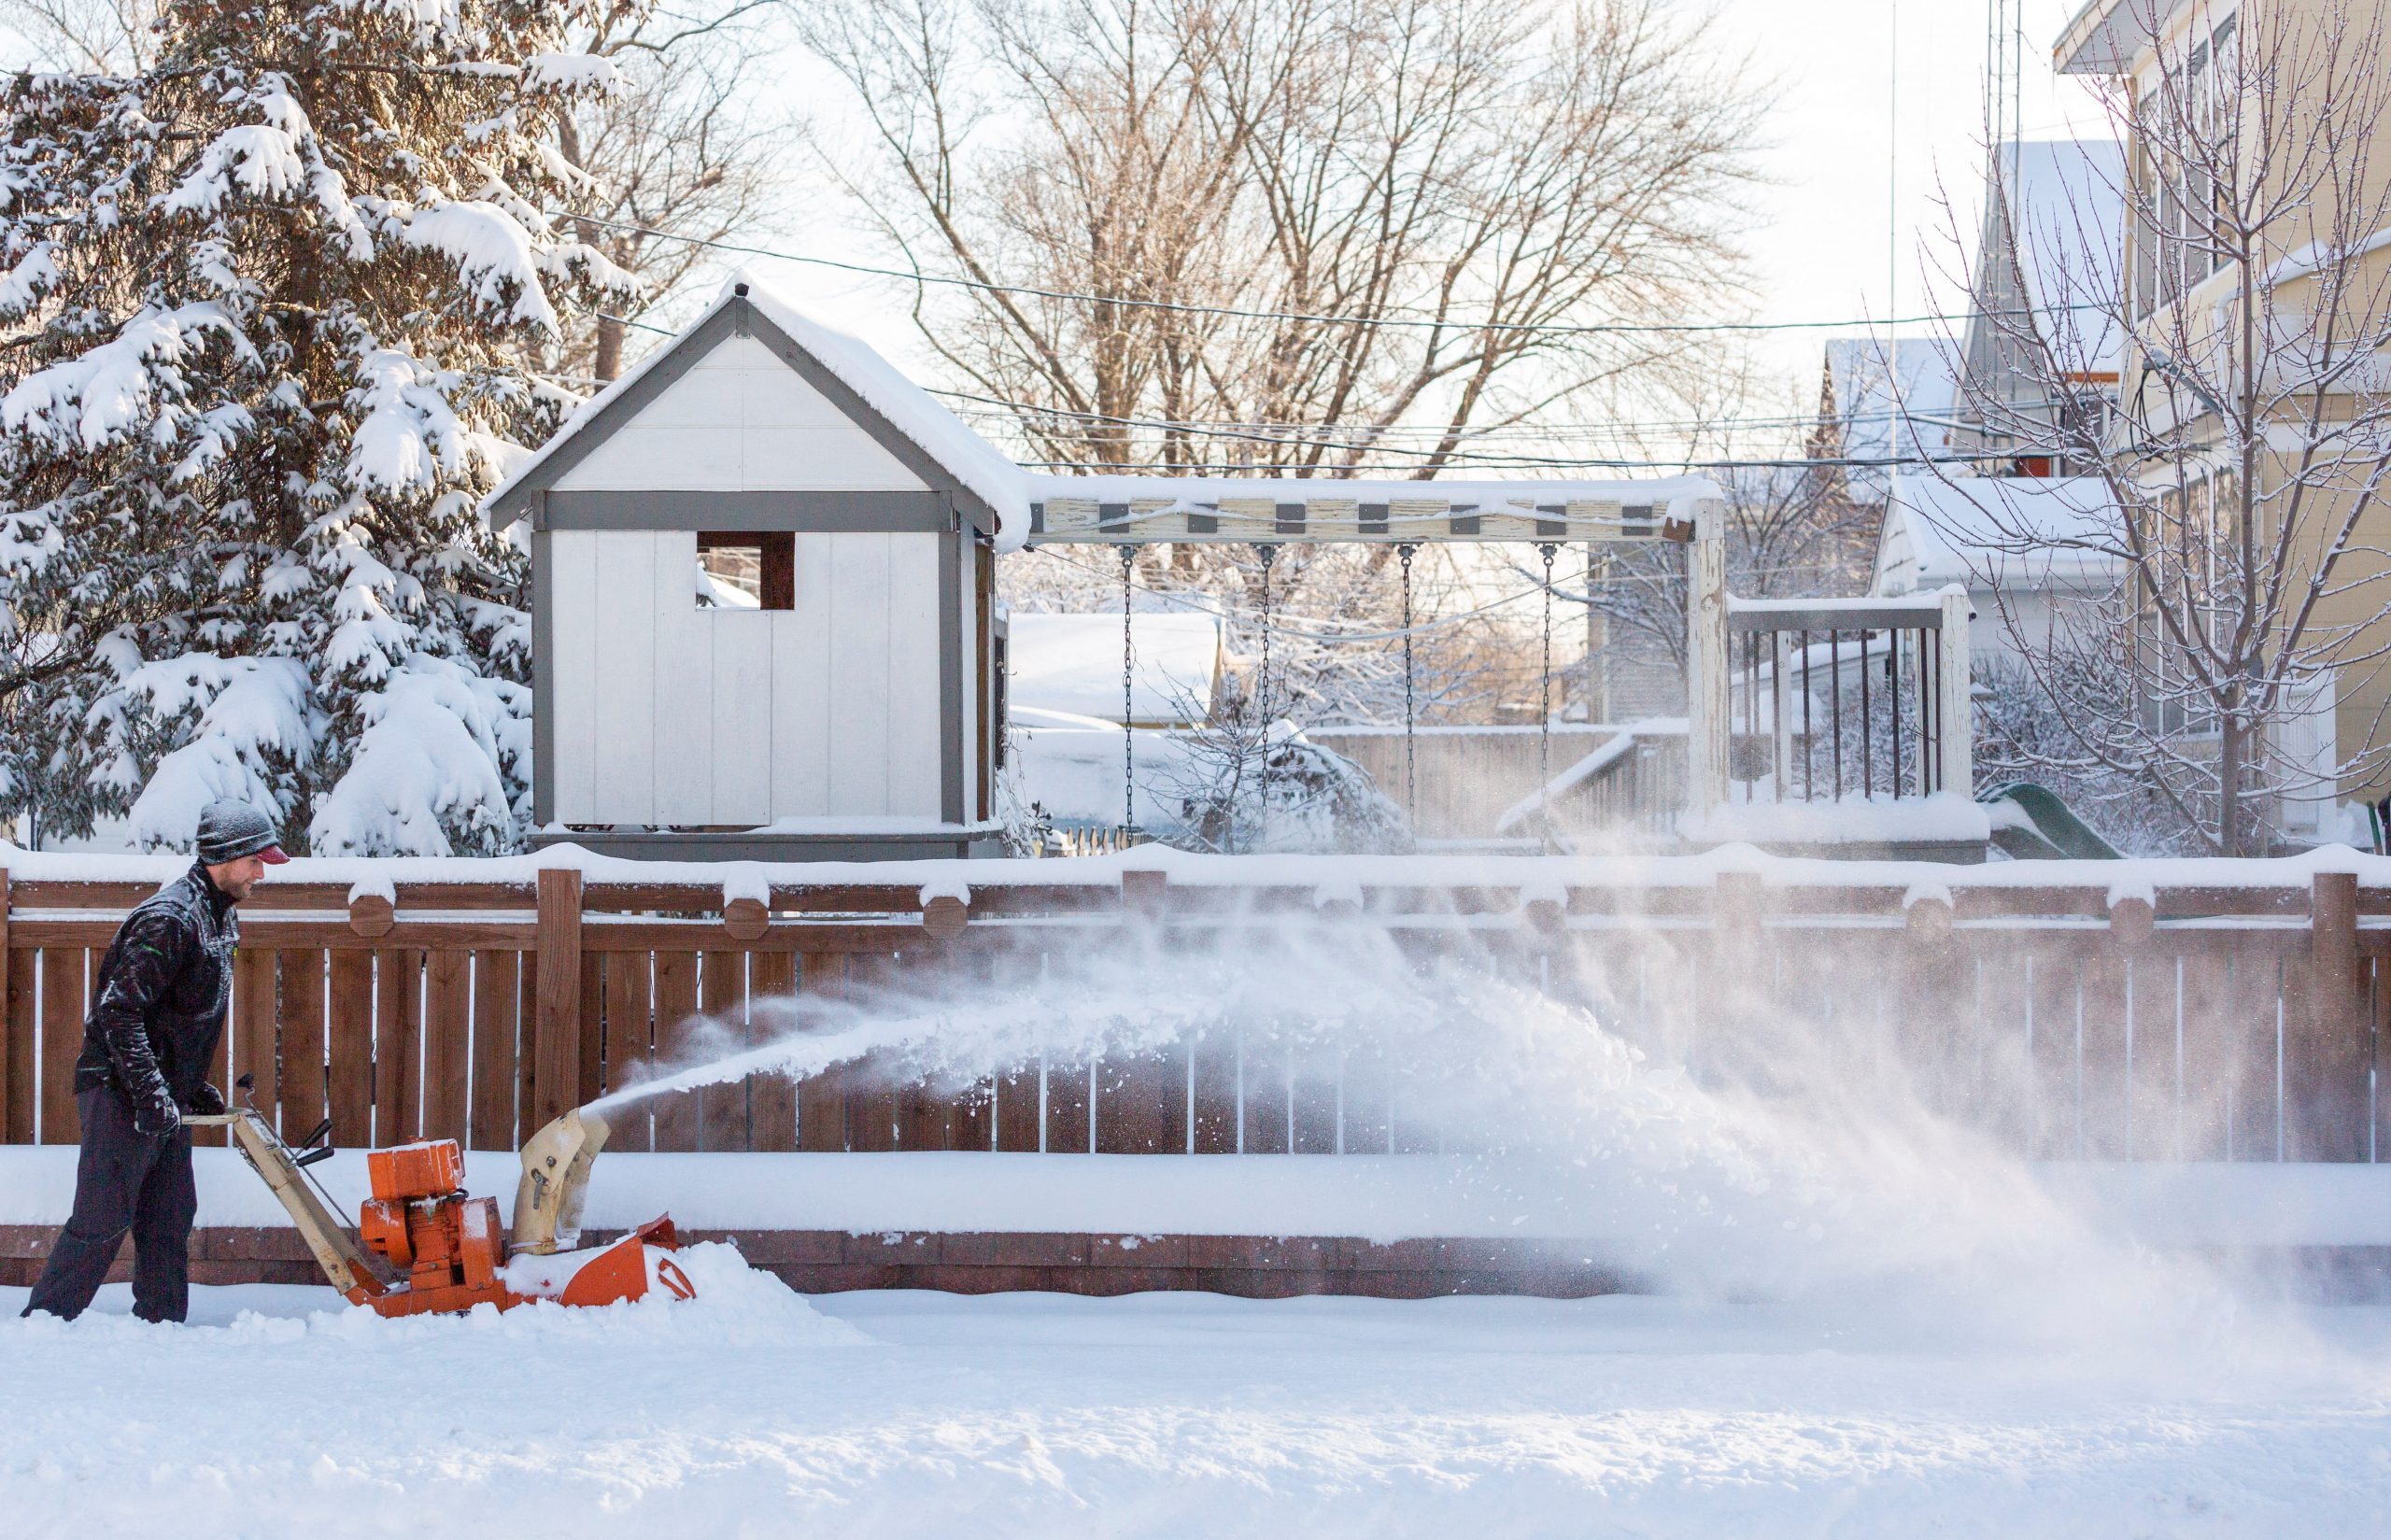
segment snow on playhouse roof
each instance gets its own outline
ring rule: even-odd
[[[1123,704],[1123,618],[1118,615],[1042,615],[1015,612],[1009,620],[1009,705],[1016,711],[1032,709],[1118,723]],[[1207,614],[1134,614],[1130,618],[1132,673],[1131,710],[1134,726],[1170,725],[1203,719],[1210,710],[1223,667],[1224,637],[1220,618]]]
[[[2115,508],[2101,478],[1943,477],[1930,474],[1896,476],[1879,539],[1874,591],[1888,596],[1931,591],[1952,583],[1975,590],[1997,586],[2021,591],[2065,587],[2092,592],[2105,588],[2118,572],[2118,558],[2111,549],[2086,549],[2085,541],[2107,546],[2119,528]]]
[[[1032,510],[1054,504],[1085,509],[1088,526],[1097,523],[1099,507],[1127,505],[1131,530],[1142,519],[1179,520],[1177,536],[1156,529],[1147,538],[1184,537],[1185,514],[1216,511],[1224,501],[1337,505],[1347,510],[1366,504],[1411,504],[1417,513],[1396,512],[1382,538],[1434,538],[1462,532],[1446,525],[1449,515],[1516,515],[1521,530],[1490,523],[1486,538],[1535,538],[1535,514],[1571,518],[1567,539],[1589,536],[1575,521],[1610,505],[1643,522],[1692,521],[1697,502],[1722,495],[1708,478],[1448,480],[1251,477],[1084,476],[1031,473],[1012,461],[867,344],[816,318],[751,269],[735,274],[705,312],[575,410],[540,449],[525,454],[480,505],[495,528],[503,528],[529,512],[535,492],[565,469],[559,459],[569,445],[642,394],[642,384],[728,307],[743,299],[761,321],[778,331],[994,515],[998,550],[1017,549],[1032,533]],[[1408,517],[1420,526],[1416,532],[1401,528]]]
[[[727,282],[708,310],[575,410],[542,446],[523,459],[481,505],[501,528],[526,511],[516,494],[536,481],[561,451],[725,310],[743,299],[846,388],[996,514],[998,548],[1017,548],[1027,530],[1031,477],[868,345],[812,317],[752,271],[742,271]]]

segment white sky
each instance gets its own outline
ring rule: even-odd
[[[1748,240],[1761,279],[1760,318],[1778,321],[1927,314],[1936,304],[1930,270],[1951,262],[1950,222],[1936,205],[1939,186],[1948,191],[1972,242],[1980,199],[1988,4],[1984,0],[1719,0],[1721,33],[1750,51],[1780,86],[1765,162],[1775,183],[1755,200],[1764,213]],[[2024,0],[2021,108],[2026,137],[2111,136],[2106,121],[2084,83],[2054,75],[2050,49],[2081,0]],[[1779,333],[1764,344],[1764,356],[1779,370],[1815,378],[1823,332]]]

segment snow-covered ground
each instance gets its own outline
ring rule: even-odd
[[[78,1323],[14,1320],[23,1291],[0,1289],[0,1523],[11,1536],[587,1535],[595,1537],[1011,1535],[1600,1536],[2380,1536],[2391,1506],[2391,1308],[2203,1316],[2197,1333],[2017,1336],[1922,1313],[1676,1299],[1241,1302],[1206,1295],[957,1297],[899,1293],[800,1299],[713,1247],[691,1254],[700,1301],[385,1322],[307,1288],[199,1289],[189,1327],[134,1323],[121,1285]]]

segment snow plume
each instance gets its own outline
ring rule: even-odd
[[[1003,1076],[1095,1072],[1100,1123],[1106,1086],[1158,1061],[1166,1077],[1185,1076],[1186,1053],[1214,1066],[1244,1065],[1246,1132],[1271,1118],[1279,1144],[1305,1126],[1304,1097],[1397,1129],[1397,1149],[1429,1147],[1418,1169],[1483,1214],[1477,1235],[1578,1237],[1673,1293],[1784,1300],[1874,1329],[2032,1344],[2142,1341],[2216,1318],[2218,1284],[2199,1270],[2158,1264],[2052,1197],[2033,1170],[1975,1128],[1935,1114],[1875,1024],[1812,1015],[1766,994],[1766,968],[1747,968],[1753,998],[1732,1003],[1733,1034],[1707,1025],[1735,979],[1706,979],[1698,1010],[1691,980],[1722,970],[1672,951],[1667,936],[1554,957],[1549,983],[1458,945],[1428,964],[1365,922],[1271,913],[1204,939],[1185,933],[1114,936],[1046,953],[1040,971],[836,1001],[810,996],[757,1004],[749,1022],[708,1024],[682,1064],[609,1092],[596,1109],[620,1124],[662,1097],[763,1073],[804,1077],[838,1066],[846,1078],[979,1095]]]

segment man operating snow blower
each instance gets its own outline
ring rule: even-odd
[[[182,1321],[188,1307],[188,1242],[196,1209],[191,1143],[183,1114],[222,1115],[225,1098],[204,1079],[223,1030],[238,931],[233,907],[248,897],[268,865],[287,861],[269,819],[245,803],[219,799],[205,808],[198,825],[196,859],[188,873],[133,909],[99,964],[74,1081],[81,1139],[73,1210],[33,1290],[24,1314],[41,1309],[71,1320],[88,1307],[129,1230],[134,1245],[134,1314],[148,1321]]]

